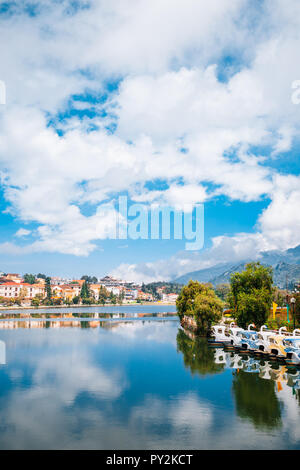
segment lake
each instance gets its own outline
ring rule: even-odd
[[[68,307],[33,308],[0,310],[0,316],[11,315],[16,315],[20,314],[24,315],[35,314],[41,315],[46,314],[54,314],[61,315],[71,313],[75,315],[79,313],[84,314],[83,316],[93,314],[99,314],[99,315],[108,313],[117,314],[135,314],[136,317],[138,313],[154,313],[154,314],[171,312],[172,313],[176,313],[176,306],[174,305],[163,304],[145,305],[134,304],[132,305],[128,304],[126,305],[111,305],[91,307],[90,306]]]
[[[182,330],[176,317],[162,316],[138,320],[122,319],[109,321],[95,320],[78,322],[77,326],[70,326],[67,322],[41,320],[13,322],[14,328],[10,329],[8,320],[0,332],[0,449],[266,449],[300,449],[300,386],[299,371],[274,363],[257,361],[252,358],[209,347],[205,338],[196,339]]]

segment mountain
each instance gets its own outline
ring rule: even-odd
[[[276,250],[261,253],[259,260],[262,264],[274,267],[273,268],[274,284],[281,288],[285,288],[287,281],[289,288],[293,286],[295,282],[300,281],[300,245],[295,248],[281,252]],[[216,286],[216,285],[229,282],[231,274],[235,272],[240,272],[244,270],[246,264],[253,260],[248,259],[238,264],[229,263],[216,265],[212,267],[187,273],[186,274],[175,279],[174,282],[185,284],[190,280],[197,280],[200,282],[209,282]]]
[[[274,267],[274,282],[278,287],[285,288],[288,282],[288,288],[293,288],[295,283],[300,281],[300,264],[288,264],[284,262],[280,262],[277,266]]]
[[[190,279],[197,280],[204,283],[208,282],[212,279],[222,275],[227,270],[229,270],[232,266],[233,265],[228,263],[226,264],[222,264],[216,265],[210,268],[204,269],[186,274],[175,279],[175,282],[177,282],[181,284],[187,284]]]

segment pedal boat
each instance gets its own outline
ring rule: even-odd
[[[283,340],[283,345],[285,350],[286,356],[286,363],[292,365],[299,365],[300,363],[300,336],[297,336],[296,333],[300,332],[298,329],[293,331],[293,336],[287,337]]]
[[[248,326],[248,330],[242,332],[241,334],[242,336],[240,346],[240,351],[243,351],[252,352],[257,349],[256,345],[257,339],[257,332],[252,330],[251,331],[251,327],[255,325],[252,324]]]
[[[242,328],[235,326],[234,322],[233,321],[230,325],[229,329],[230,343],[233,347],[236,347],[241,346],[242,334],[245,330]]]
[[[277,331],[272,330],[268,330],[266,325],[263,325],[258,333],[257,338],[258,338],[256,343],[257,349],[256,353],[264,353],[268,351],[269,345],[269,338],[277,334]]]
[[[213,325],[211,329],[211,339],[208,340],[208,343],[213,346],[217,346],[222,347],[225,345],[231,344],[230,342],[230,338],[229,334],[225,325]]]
[[[268,346],[266,351],[274,357],[284,359],[288,356],[286,350],[287,346],[283,343],[292,337],[291,335],[289,336],[283,334],[283,332],[287,328],[283,327],[279,329],[279,333],[274,335],[269,336],[268,341]]]

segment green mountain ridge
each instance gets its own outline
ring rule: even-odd
[[[293,287],[295,283],[300,281],[300,245],[296,247],[282,252],[276,250],[261,253],[258,261],[265,265],[272,266],[274,278],[274,284],[281,288],[285,288],[287,284],[289,288]],[[218,264],[213,267],[187,273],[175,279],[174,282],[185,284],[190,280],[197,280],[200,282],[209,282],[216,286],[216,285],[229,282],[231,274],[235,272],[240,272],[244,269],[246,264],[254,260],[248,259],[237,264],[229,263]]]

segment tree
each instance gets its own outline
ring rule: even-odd
[[[98,280],[95,276],[91,276],[85,275],[81,277],[81,280],[84,280],[88,283],[94,284],[98,282]]]
[[[283,307],[286,306],[286,302],[287,292],[282,290],[275,286],[273,289],[273,300],[279,307]]]
[[[90,294],[89,285],[87,281],[85,281],[82,286],[80,294],[81,299],[86,299],[90,297]]]
[[[72,300],[72,303],[75,305],[79,304],[80,298],[79,296],[74,296]]]
[[[39,279],[43,279],[46,280],[47,276],[44,274],[38,273],[36,277]]]
[[[228,284],[224,283],[216,286],[215,291],[216,294],[221,300],[225,302],[227,299],[228,295],[230,291],[230,285]]]
[[[117,303],[117,299],[116,294],[115,296],[111,290],[110,294],[109,299],[112,304],[116,304]]]
[[[34,275],[32,274],[28,274],[27,272],[24,276],[24,282],[30,284],[34,284],[36,281],[36,279]]]
[[[270,313],[273,295],[273,287],[272,268],[262,265],[258,262],[247,264],[245,270],[240,273],[235,273],[231,275],[230,285],[231,287],[229,297],[230,306],[233,310],[233,314],[236,319],[239,326],[246,328],[250,323],[254,323],[258,328],[266,323]]]
[[[28,294],[28,291],[26,287],[22,287],[20,290],[19,297],[22,302],[27,296]]]
[[[108,293],[107,289],[103,286],[101,284],[99,291],[99,295],[98,302],[103,305],[104,305],[107,299],[109,294]]]
[[[122,305],[124,297],[124,293],[122,291],[117,297],[117,303],[120,305]]]
[[[37,307],[40,305],[40,299],[36,297],[34,297],[31,301],[31,305]]]
[[[51,301],[52,296],[51,283],[51,279],[50,277],[46,277],[45,283],[46,289],[46,296],[48,301]]]
[[[176,302],[177,311],[181,321],[185,315],[194,317],[197,325],[197,331],[202,335],[206,335],[213,323],[218,321],[221,319],[224,305],[222,301],[217,297],[211,285],[207,284],[201,284],[197,281],[190,281],[188,285],[183,288]]]

